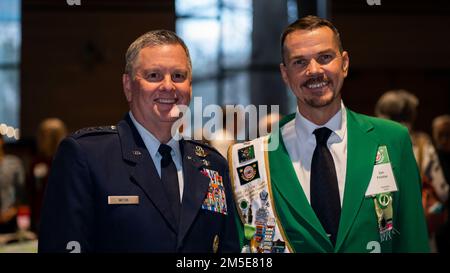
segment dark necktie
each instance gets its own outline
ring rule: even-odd
[[[162,157],[161,162],[161,178],[162,182],[166,195],[168,199],[173,213],[175,217],[176,222],[177,226],[179,222],[180,208],[181,207],[180,200],[179,184],[178,179],[177,170],[171,155],[172,148],[165,144],[161,144],[158,151]]]
[[[313,132],[315,135],[317,144],[313,154],[311,166],[310,191],[311,205],[327,234],[331,235],[330,239],[334,246],[335,245],[340,218],[341,208],[337,177],[334,162],[331,154],[327,146],[327,141],[332,131],[326,127],[322,127]]]

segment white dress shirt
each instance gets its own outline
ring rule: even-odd
[[[312,156],[316,146],[316,139],[313,131],[318,128],[323,127],[329,128],[332,132],[327,142],[327,145],[333,158],[336,170],[341,206],[342,208],[345,183],[347,156],[347,124],[346,109],[341,101],[341,109],[325,124],[321,126],[315,124],[303,117],[297,108],[296,117],[281,128],[282,138],[291,160],[299,182],[304,192],[309,203],[310,203],[310,180]]]
[[[133,123],[137,129],[153,161],[160,178],[161,176],[161,161],[162,157],[159,153],[158,150],[161,143],[154,135],[145,128],[134,118],[133,114],[129,110],[130,117]],[[184,184],[183,176],[182,161],[182,157],[179,142],[172,138],[166,145],[170,146],[172,148],[171,155],[177,170],[178,179],[179,183],[180,201],[182,201]]]

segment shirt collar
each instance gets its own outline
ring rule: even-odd
[[[317,125],[310,121],[300,114],[297,106],[295,121],[295,128],[297,135],[299,139],[307,139],[312,136],[315,129],[322,127],[326,127],[333,131],[333,135],[339,136],[339,141],[343,140],[345,136],[347,126],[346,123],[347,120],[346,115],[346,110],[344,105],[341,100],[341,108],[328,122],[321,126]]]
[[[134,117],[131,111],[129,111],[129,114],[132,121],[139,133],[147,149],[151,155],[153,157],[157,158],[161,156],[158,151],[159,147],[161,143],[154,135],[139,123]],[[175,156],[179,158],[181,158],[181,153],[179,145],[179,141],[174,140],[179,138],[177,135],[175,138],[171,138],[168,143],[165,144],[169,146],[173,149],[172,150],[171,153],[173,157]]]

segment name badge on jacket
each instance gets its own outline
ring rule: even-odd
[[[111,205],[130,204],[139,204],[139,196],[108,196],[108,204]]]
[[[365,196],[371,196],[383,193],[394,192],[398,190],[389,157],[386,146],[380,146],[378,149],[371,179],[368,186]]]
[[[217,171],[211,170],[205,168],[201,171],[203,175],[207,176],[210,180],[207,193],[205,198],[202,204],[201,208],[207,210],[217,212],[222,214],[227,215],[227,209],[225,191],[222,178]]]

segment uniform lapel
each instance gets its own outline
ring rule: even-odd
[[[378,144],[374,135],[372,124],[361,118],[351,111],[347,109],[347,131],[348,135],[347,154],[347,166],[343,204],[340,221],[335,251],[338,252],[344,241],[359,211],[365,197],[365,193],[371,178],[377,150]]]
[[[175,219],[171,211],[169,202],[165,195],[161,181],[150,155],[142,139],[127,113],[127,117],[118,124],[118,129],[122,150],[122,155],[124,160],[130,162],[129,166],[131,179],[140,187],[141,187],[147,196],[160,212],[162,216],[168,223],[172,229],[176,232]]]
[[[194,153],[195,149],[194,144],[184,140],[180,140],[183,164],[183,170],[184,188],[182,202],[182,209],[178,241],[178,245],[181,245],[183,240],[187,233],[195,218],[199,212],[209,186],[210,179],[201,173],[203,166],[201,159]]]
[[[312,232],[317,234],[316,238],[324,239],[316,243],[319,243],[324,252],[332,250],[332,245],[325,232],[320,222],[314,212],[307,199],[295,173],[292,162],[286,149],[280,132],[279,138],[280,140],[280,144],[277,149],[269,153],[269,159],[271,179],[271,184],[284,199],[295,213],[297,215],[303,219],[302,223],[309,226],[309,228],[305,227]],[[284,229],[288,231],[287,225],[290,223],[281,223],[285,227]],[[278,204],[277,200],[275,200],[275,204]]]

